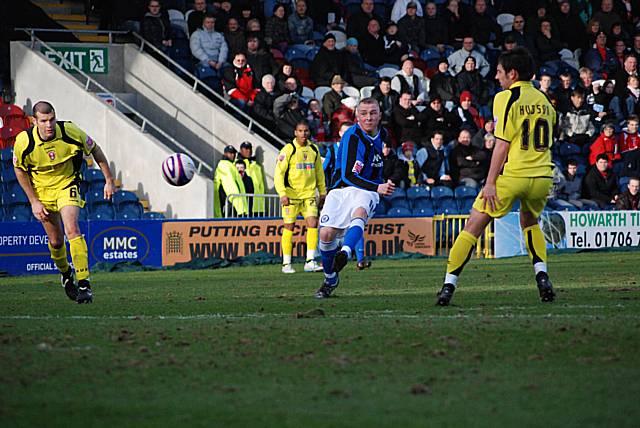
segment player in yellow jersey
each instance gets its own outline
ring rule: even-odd
[[[450,251],[443,287],[438,294],[436,305],[445,306],[450,304],[460,274],[473,253],[478,238],[492,219],[501,217],[508,213],[517,199],[521,202],[520,221],[529,254],[533,265],[540,297],[543,302],[552,302],[555,296],[552,285],[547,273],[546,256],[546,242],[537,221],[544,208],[552,183],[552,171],[551,148],[557,113],[546,95],[534,87],[531,81],[534,71],[534,60],[525,48],[517,48],[501,54],[498,61],[496,78],[504,90],[495,95],[493,109],[496,141],[486,182],[475,202],[469,219]]]
[[[304,217],[307,225],[307,231],[306,235],[307,249],[306,262],[304,266],[304,272],[317,272],[323,269],[315,260],[318,242],[318,202],[316,198],[316,189],[320,197],[320,205],[324,202],[326,194],[326,188],[321,156],[315,144],[309,140],[310,131],[308,125],[304,120],[296,125],[293,141],[285,145],[278,155],[274,177],[275,187],[281,201],[284,225],[281,243],[283,255],[282,273],[296,273],[291,264],[293,244],[293,230],[296,219],[299,213]]]
[[[36,123],[34,127],[22,132],[17,136],[14,148],[13,162],[18,181],[29,199],[33,214],[42,224],[48,237],[48,244],[52,259],[61,273],[62,284],[68,297],[78,303],[92,303],[93,295],[89,281],[88,252],[87,245],[79,228],[78,219],[80,210],[85,204],[81,198],[79,186],[81,180],[80,171],[84,155],[91,154],[105,176],[104,199],[110,199],[115,191],[114,182],[105,155],[97,144],[72,122],[58,122],[52,105],[44,100],[34,104],[33,113]],[[64,236],[65,232],[69,243],[71,256],[75,270],[68,263]],[[78,281],[76,286],[75,275]]]

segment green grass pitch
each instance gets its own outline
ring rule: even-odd
[[[346,267],[336,297],[319,302],[312,297],[322,278],[321,274],[281,275],[278,266],[241,267],[215,270],[94,274],[95,304],[79,306],[67,300],[56,276],[0,278],[0,427],[28,426],[65,427],[190,427],[441,427],[495,426],[542,427],[638,427],[640,416],[640,252],[550,255],[550,271],[558,296],[553,304],[539,303],[529,259],[473,260],[468,264],[451,308],[433,307],[445,266],[444,259],[374,261],[372,269],[358,273],[352,263]]]

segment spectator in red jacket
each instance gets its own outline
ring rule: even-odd
[[[252,106],[256,95],[259,90],[256,86],[257,82],[250,67],[248,66],[245,54],[239,52],[234,55],[232,67],[227,67],[224,71],[224,84],[227,95],[231,98],[231,102],[239,108],[245,110]]]
[[[606,123],[601,134],[590,147],[589,164],[595,166],[598,155],[602,154],[606,154],[608,158],[608,168],[612,168],[614,160],[620,160],[620,154],[618,150],[618,146],[615,135],[615,130],[614,125],[610,123]]]

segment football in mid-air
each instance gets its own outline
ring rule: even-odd
[[[192,159],[184,153],[174,153],[167,158],[162,164],[162,175],[166,182],[174,186],[183,186],[190,182],[196,171],[195,165]]]

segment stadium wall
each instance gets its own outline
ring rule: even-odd
[[[56,107],[58,119],[73,121],[95,139],[103,148],[117,178],[121,179],[125,188],[133,190],[141,197],[149,200],[152,210],[165,212],[168,217],[177,218],[206,218],[213,216],[213,185],[211,177],[197,175],[188,185],[178,189],[165,183],[161,175],[161,162],[171,154],[170,150],[150,134],[141,132],[138,126],[124,115],[107,104],[94,94],[85,91],[83,84],[48,60],[39,51],[31,50],[24,42],[11,42],[11,74],[16,95],[16,104],[31,112],[32,105],[39,100],[48,100]]]

